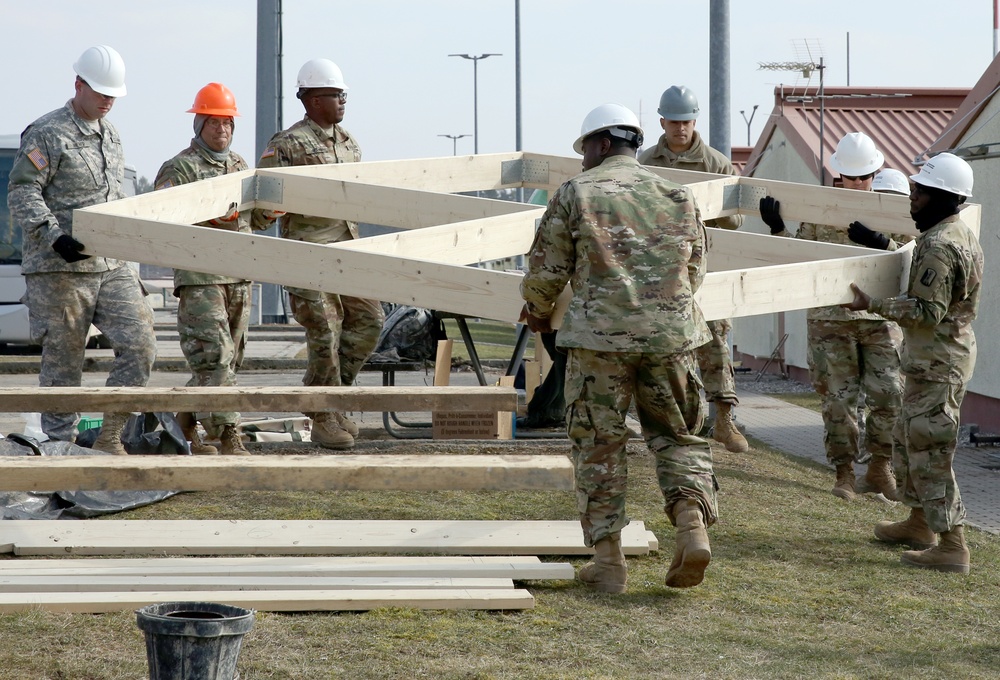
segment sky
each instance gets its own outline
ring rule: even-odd
[[[283,0],[283,125],[289,126],[304,114],[294,94],[296,72],[309,58],[326,57],[340,65],[350,91],[344,126],[359,140],[365,160],[435,157],[473,153],[474,110],[478,109],[479,153],[496,153],[516,150],[515,0]],[[0,112],[0,135],[20,133],[32,120],[64,104],[73,95],[73,63],[89,45],[111,44],[126,62],[128,95],[118,100],[108,118],[120,129],[128,162],[151,181],[162,163],[187,146],[193,133],[191,108],[196,91],[209,82],[222,82],[234,92],[242,115],[237,121],[233,148],[255,166],[256,0],[173,0],[161,3],[116,0],[20,2],[0,2],[0,24],[6,28],[0,49],[5,97]],[[847,85],[849,33],[851,86],[918,87],[972,87],[993,57],[993,3],[988,0],[952,0],[944,12],[941,0],[815,1],[730,0],[731,144],[747,143],[747,118],[758,104],[749,130],[754,143],[772,109],[775,85],[806,85],[800,73],[759,70],[759,63],[824,57],[826,85]],[[638,113],[650,145],[660,133],[656,109],[661,91],[672,85],[687,85],[699,96],[702,113],[696,129],[709,136],[709,2],[662,0],[520,0],[522,145],[524,151],[573,157],[572,144],[588,111],[603,103],[618,102]],[[474,105],[472,61],[446,56],[452,53],[501,53],[478,62],[478,106]],[[455,141],[441,135],[470,135]]]

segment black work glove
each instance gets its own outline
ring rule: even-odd
[[[879,232],[870,229],[860,222],[856,221],[849,224],[848,235],[851,241],[860,245],[874,249],[887,250],[889,246],[889,238]]]
[[[63,234],[56,239],[52,246],[53,250],[63,258],[67,263],[72,263],[91,258],[81,252],[86,246],[67,234]]]
[[[780,202],[771,196],[766,196],[760,199],[759,209],[761,218],[770,229],[771,234],[775,235],[785,230],[785,226],[780,214]]]

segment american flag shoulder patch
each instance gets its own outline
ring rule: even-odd
[[[261,156],[262,159],[272,157],[276,154],[276,149],[272,146],[268,146],[264,151]]]
[[[45,156],[37,146],[29,151],[26,155],[39,172],[40,171],[47,167],[49,163]]]
[[[173,186],[172,181],[168,179],[163,182],[155,187],[154,186],[154,190],[159,190],[168,188],[172,186]]]

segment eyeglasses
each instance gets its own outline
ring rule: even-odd
[[[330,93],[316,94],[311,96],[326,98],[334,98],[338,99],[342,103],[346,103],[348,96],[346,92],[340,92],[338,93]]]
[[[874,177],[875,172],[860,176],[841,175],[842,180],[855,181],[864,181],[870,179]]]
[[[234,122],[232,119],[223,117],[216,117],[212,116],[205,123],[206,126],[212,128],[221,128],[234,129]]]

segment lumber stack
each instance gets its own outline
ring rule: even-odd
[[[164,601],[216,601],[262,611],[341,611],[393,607],[506,610],[532,608],[535,600],[529,591],[515,586],[515,581],[574,578],[572,564],[540,562],[538,555],[588,555],[594,551],[584,545],[579,522],[566,521],[157,521],[125,520],[81,522],[14,520],[0,523],[4,536],[0,549],[19,555],[74,556],[69,559],[0,559],[0,613],[37,608],[61,612],[96,613],[132,609]],[[631,555],[642,555],[658,548],[656,537],[635,521],[622,531],[624,551]],[[87,559],[84,555],[159,554],[157,558]],[[404,553],[408,555],[359,556],[370,552]],[[213,557],[175,557],[171,555],[209,555]]]

